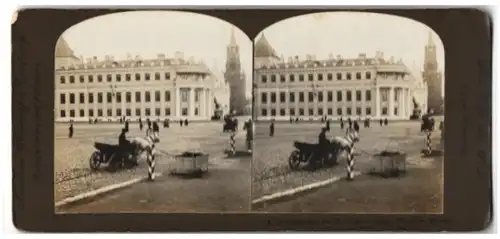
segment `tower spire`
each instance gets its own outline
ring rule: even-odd
[[[429,30],[428,36],[428,40],[427,45],[430,46],[434,46],[434,43],[432,35],[432,31]]]
[[[230,45],[234,45],[238,44],[236,42],[234,31],[234,27],[235,26],[231,27],[230,43]]]

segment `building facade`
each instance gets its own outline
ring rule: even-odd
[[[383,53],[377,52],[375,57],[369,58],[364,54],[360,54],[356,59],[345,59],[338,55],[335,59],[331,54],[328,60],[317,60],[311,54],[301,61],[298,56],[291,58],[286,62],[278,56],[263,34],[255,44],[254,77],[255,95],[254,117],[258,120],[288,120],[292,118],[312,119],[317,120],[326,115],[329,119],[368,117],[375,119],[383,118],[392,119],[409,119],[413,108],[413,96],[416,83],[415,79],[408,69],[401,60],[396,61],[392,58],[388,60],[384,58]]]
[[[432,38],[431,32],[430,31],[427,44],[425,47],[425,54],[424,70],[422,73],[423,78],[427,85],[428,89],[428,94],[427,98],[428,104],[428,108],[433,110],[435,113],[442,114],[444,109],[443,106],[444,102],[442,92],[443,81],[442,74],[438,69],[438,66],[436,50],[436,46]]]
[[[138,56],[134,58],[128,57],[128,59],[115,61],[110,55],[103,60],[99,60],[95,57],[84,62],[76,57],[63,56],[66,58],[61,60],[62,55],[57,52],[72,53],[67,43],[61,38],[56,47],[55,94],[55,121],[85,121],[97,119],[101,121],[117,121],[121,116],[131,120],[144,119],[170,119],[209,120],[213,114],[215,81],[213,75],[204,63],[184,60],[182,52],[177,52],[174,58],[166,58],[164,54],[160,54],[154,59],[142,59]]]
[[[240,115],[245,113],[246,101],[246,83],[245,85],[246,78],[241,66],[239,48],[234,35],[234,27],[231,31],[230,42],[227,48],[226,68],[224,76],[230,87],[230,111]]]

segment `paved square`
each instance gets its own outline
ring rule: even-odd
[[[228,148],[229,135],[222,132],[222,122],[204,122],[196,123],[192,122],[188,127],[181,127],[177,124],[171,124],[169,128],[160,128],[160,141],[155,147],[172,155],[187,150],[200,150],[210,155],[209,166],[209,178],[199,180],[193,184],[194,181],[174,179],[172,175],[155,183],[151,191],[163,191],[159,187],[170,191],[169,195],[174,194],[189,196],[190,193],[197,196],[201,186],[212,185],[219,185],[220,194],[230,196],[227,192],[234,189],[232,194],[243,194],[247,201],[234,200],[241,204],[249,205],[251,158],[237,159],[227,159],[224,150]],[[55,201],[105,186],[129,180],[141,176],[147,175],[147,166],[145,160],[141,160],[137,168],[112,173],[102,169],[97,172],[92,172],[89,167],[89,158],[94,150],[93,145],[94,141],[117,144],[120,131],[123,125],[103,123],[97,125],[81,124],[74,124],[74,138],[68,138],[67,124],[56,124],[55,154]],[[167,173],[172,165],[173,158],[166,156],[160,156],[156,164],[156,171]],[[240,130],[236,137],[236,144],[237,150],[245,150],[245,132]],[[128,137],[145,135],[145,131],[140,131],[137,123],[131,123]],[[217,195],[217,189],[206,187],[202,191],[212,189],[211,195]],[[128,210],[123,211],[137,210],[142,208],[134,208],[133,203],[129,203]],[[91,210],[80,207],[80,211],[92,212]],[[139,186],[139,191],[143,191],[150,186],[145,185],[141,190]],[[227,172],[233,176],[228,180]],[[240,206],[232,206],[234,210]],[[99,210],[111,209],[103,207]],[[181,193],[179,190],[190,191]],[[162,201],[161,197],[156,199],[158,201]],[[234,187],[230,185],[238,183]],[[169,206],[175,208],[175,204]]]
[[[254,153],[252,193],[252,200],[264,196],[338,176],[346,176],[345,161],[340,161],[338,165],[331,168],[318,170],[314,172],[306,171],[290,171],[288,164],[288,157],[294,149],[293,142],[295,140],[313,143],[317,143],[319,131],[326,124],[318,122],[303,122],[296,124],[291,124],[287,122],[276,122],[274,137],[269,136],[269,122],[256,122]],[[408,164],[417,164],[422,165],[426,163],[425,159],[411,157],[420,155],[420,151],[425,145],[425,134],[420,132],[420,121],[401,121],[399,122],[390,122],[388,126],[381,126],[373,121],[370,128],[365,128],[361,124],[360,135],[360,140],[355,146],[355,170],[364,170],[374,166],[374,161],[370,156],[385,149],[399,149],[406,152],[409,158]],[[340,129],[340,124],[332,122],[327,137],[344,136],[346,131]],[[433,136],[434,142],[438,142],[439,133],[435,132]]]

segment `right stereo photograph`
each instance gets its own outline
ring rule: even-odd
[[[325,12],[298,16],[280,21],[264,29],[254,40],[253,105],[254,133],[252,183],[252,212],[293,213],[312,213],[443,214],[444,114],[444,47],[440,38],[433,30],[421,22],[393,15],[359,12]]]

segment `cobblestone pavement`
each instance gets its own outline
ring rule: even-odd
[[[89,168],[89,158],[93,151],[93,142],[96,141],[116,144],[119,132],[123,125],[115,124],[99,124],[95,125],[81,124],[74,124],[74,136],[70,140],[67,136],[67,124],[56,124],[54,185],[55,201],[109,185],[126,181],[141,176],[147,175],[147,166],[145,160],[141,160],[138,167],[130,170],[124,170],[116,172],[109,172],[103,169],[93,173]],[[220,184],[219,188],[226,190],[231,190],[226,177],[233,175],[233,180],[238,183],[238,190],[246,191],[246,202],[250,191],[250,177],[251,157],[226,159],[224,151],[228,146],[229,135],[222,132],[222,122],[215,122],[193,123],[181,128],[178,124],[171,124],[171,128],[160,128],[160,143],[157,144],[157,148],[170,154],[175,154],[187,150],[200,150],[210,155],[210,172],[207,179],[199,180],[180,180],[169,176],[161,178],[151,184],[163,187],[167,190],[174,190],[174,194],[183,194],[173,189],[187,188],[191,191],[200,190],[201,186],[190,189],[188,183],[195,184],[216,186],[218,180],[224,181],[228,185],[226,189]],[[158,158],[155,171],[167,173],[172,166],[173,158],[165,155]],[[139,131],[138,123],[131,123],[129,137],[136,136],[145,136],[145,131]],[[237,150],[244,150],[245,131],[241,131],[236,136]],[[214,190],[214,198],[218,190]],[[133,207],[125,210],[135,210]],[[245,202],[239,204],[250,205]],[[247,181],[246,185],[240,182]],[[177,198],[182,201],[182,196]],[[141,191],[140,185],[137,190]],[[87,209],[79,207],[84,211]]]
[[[341,160],[338,165],[331,168],[317,170],[313,172],[309,171],[290,171],[287,160],[293,149],[293,140],[315,143],[318,141],[317,136],[324,124],[307,122],[296,124],[280,122],[275,125],[275,133],[273,137],[269,137],[269,123],[257,123],[254,150],[252,193],[253,199],[316,182],[326,180],[334,176],[346,176],[345,161]],[[398,149],[406,152],[409,157],[409,166],[428,165],[430,160],[417,157],[425,146],[425,134],[420,132],[420,121],[402,121],[400,122],[391,122],[387,127],[372,123],[371,128],[364,128],[361,124],[360,135],[360,140],[355,146],[355,170],[361,171],[367,170],[375,165],[372,155],[385,149]],[[346,135],[338,123],[332,123],[328,137],[341,136]],[[435,132],[432,136],[434,142],[438,141],[439,133]]]
[[[267,205],[259,208],[254,207],[253,211],[276,212],[289,212],[298,213],[302,212],[317,213],[387,213],[410,214],[414,213],[439,214],[443,212],[443,157],[429,158],[427,164],[413,165],[409,167],[407,172],[404,176],[395,178],[383,178],[375,176],[365,175],[357,177],[352,181],[342,180],[299,197],[291,198],[289,200]]]

